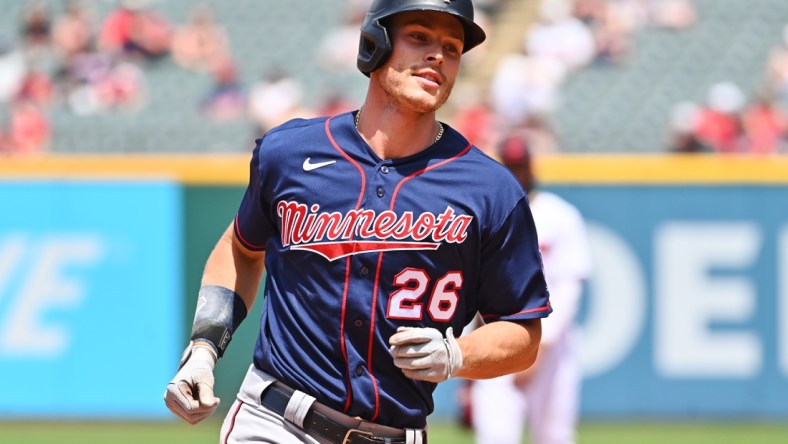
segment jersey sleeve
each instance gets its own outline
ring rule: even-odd
[[[275,225],[270,216],[270,207],[264,197],[262,189],[263,183],[263,169],[261,163],[261,148],[264,139],[259,139],[253,152],[250,164],[250,177],[248,185],[235,218],[234,228],[236,236],[244,247],[253,251],[264,251],[267,240],[274,232]]]
[[[549,301],[549,295],[545,279],[535,226],[527,198],[523,197],[500,227],[491,232],[482,247],[481,269],[478,293],[478,302],[479,312],[485,322],[508,320],[512,321],[547,317],[552,310]]]

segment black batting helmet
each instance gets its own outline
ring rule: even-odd
[[[471,0],[374,0],[371,5],[362,24],[357,65],[358,69],[367,76],[385,63],[392,51],[392,44],[387,30],[381,21],[395,14],[410,11],[435,11],[448,13],[458,18],[464,27],[465,37],[463,53],[484,42],[486,35],[482,28],[473,21],[474,11]]]

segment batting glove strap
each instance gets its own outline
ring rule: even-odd
[[[193,326],[191,340],[193,342],[205,342],[212,346],[218,357],[222,357],[232,338],[232,334],[229,329],[219,322],[206,320],[197,320]]]
[[[449,327],[446,331],[446,337],[443,342],[446,344],[448,355],[448,374],[447,379],[457,375],[458,372],[462,369],[463,363],[463,355],[461,350],[459,344],[453,334],[453,328]]]
[[[212,343],[206,341],[200,340],[197,341],[191,340],[188,344],[183,353],[178,367],[178,371],[182,369],[192,356],[197,349],[197,355],[196,359],[200,359],[204,361],[210,361],[211,363],[210,368],[212,371],[219,357],[215,348]]]

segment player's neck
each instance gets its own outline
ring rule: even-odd
[[[375,104],[366,103],[359,111],[357,129],[360,135],[375,153],[382,159],[392,159],[406,157],[417,153],[433,145],[443,133],[442,125],[435,120],[435,113],[418,114],[414,113],[406,113],[392,107],[373,105]]]

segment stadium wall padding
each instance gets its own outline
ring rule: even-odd
[[[574,155],[537,157],[537,175],[542,185],[577,205],[588,221],[595,266],[581,314],[585,378],[582,399],[583,417],[622,418],[788,418],[788,405],[780,395],[788,386],[788,157]],[[20,403],[22,394],[6,388],[0,400],[0,418],[171,418],[160,397],[189,335],[203,265],[221,232],[228,226],[241,199],[248,174],[248,155],[224,156],[179,156],[163,155],[4,157],[0,159],[0,195],[3,199],[0,222],[0,381],[14,380],[14,387],[28,387],[43,368],[50,374],[66,372],[65,392],[80,401],[70,407],[48,397]],[[47,293],[46,285],[38,289],[39,305],[26,308],[20,301],[27,278],[43,271],[34,258],[45,254],[47,243],[70,231],[86,244],[73,248],[84,261],[64,270],[60,288],[73,288],[73,293]],[[217,393],[226,411],[250,362],[262,304],[258,303],[236,334],[226,355],[217,368]],[[91,384],[90,371],[110,371],[125,364],[109,345],[124,347],[145,365],[144,387],[133,400],[114,404],[102,398],[107,386]],[[73,347],[49,360],[18,352],[32,331],[61,333],[76,324]],[[436,391],[436,417],[447,418],[457,414],[454,380]],[[111,261],[91,272],[91,241],[110,238]],[[128,334],[150,306],[148,330],[157,337],[136,341]],[[93,297],[97,302],[94,308],[74,308]],[[155,258],[146,257],[144,247],[157,254]],[[143,284],[160,287],[146,293]],[[117,225],[109,215],[126,220]],[[101,305],[114,295],[114,305]],[[24,320],[38,329],[27,331]],[[168,316],[176,327],[166,328]],[[40,312],[43,303],[52,307]]]

